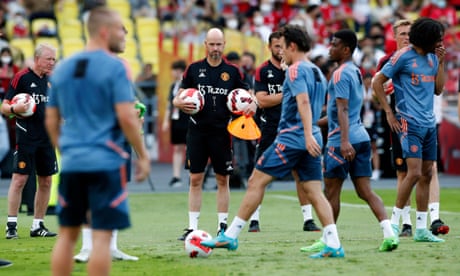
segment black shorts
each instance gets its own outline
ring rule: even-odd
[[[33,145],[26,145],[20,144],[16,146],[16,150],[14,153],[13,172],[26,175],[31,175],[34,167],[38,176],[50,176],[58,172],[58,167],[54,148],[50,145],[41,145],[37,146]]]
[[[187,128],[188,127],[178,127],[174,126],[174,122],[171,126],[170,137],[171,144],[175,145],[180,144],[186,144]]]
[[[233,172],[232,153],[230,135],[226,129],[216,129],[204,131],[196,128],[189,128],[187,132],[186,168],[190,170],[191,173],[203,173],[210,159],[215,173],[223,175],[228,175]]]
[[[398,134],[392,131],[391,132],[391,138],[390,136],[391,145],[390,149],[392,165],[395,170],[400,171],[406,172],[407,170],[407,165],[404,158],[403,157],[402,149]]]

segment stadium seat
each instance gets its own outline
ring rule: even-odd
[[[60,44],[57,38],[53,37],[37,37],[35,40],[35,45],[42,44],[40,43],[48,44],[56,48],[57,52],[56,57],[58,60],[60,57]]]
[[[118,12],[122,18],[130,18],[131,16],[131,6],[128,0],[110,0],[108,1],[107,2],[107,6],[112,9]]]
[[[128,64],[132,79],[133,82],[139,74],[141,70],[141,66],[140,61],[136,58],[134,59],[125,59],[125,60],[127,63]]]
[[[28,38],[15,38],[17,39],[12,39],[10,42],[10,46],[21,50],[23,54],[25,59],[33,58],[34,52],[34,44],[32,39]]]
[[[70,38],[80,38],[80,40],[83,36],[83,29],[81,21],[77,19],[67,19],[60,22],[59,21],[58,28],[58,34],[61,41]]]
[[[33,20],[30,27],[31,33],[35,37],[39,32],[43,32],[45,29],[49,31],[49,33],[53,33],[57,34],[57,27],[56,23],[53,19],[45,18],[38,18]]]
[[[139,45],[140,51],[141,60],[145,63],[150,62],[154,64],[157,64],[159,59],[159,43],[157,39],[151,39],[143,38],[145,39],[141,40]],[[172,49],[172,43],[171,46],[165,46],[170,48],[168,49]]]
[[[84,49],[85,45],[84,41],[80,38],[67,38],[67,39],[61,41],[62,57],[64,58],[68,57],[71,55]]]
[[[125,50],[124,52],[120,54],[120,56],[126,59],[136,59],[138,56],[138,47],[137,42],[134,38],[128,37],[126,37],[126,45]]]
[[[60,8],[59,10],[60,4],[56,5],[55,6],[55,13],[58,20],[58,22],[62,22],[63,20],[72,19],[78,19],[79,17],[79,8],[76,0],[65,0],[60,2],[62,2],[61,10]]]
[[[144,37],[154,37],[158,36],[160,29],[160,24],[158,19],[154,18],[138,17],[135,21],[135,26],[137,35],[140,40]]]
[[[123,24],[125,27],[128,33],[127,36],[132,38],[136,36],[133,20],[129,18],[123,18]]]

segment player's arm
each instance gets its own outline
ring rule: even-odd
[[[355,152],[349,140],[349,103],[348,99],[344,98],[336,98],[337,113],[340,130],[341,138],[341,144],[340,148],[342,156],[347,160],[351,161],[354,157]]]
[[[438,58],[439,63],[435,81],[435,91],[434,91],[436,95],[440,95],[443,92],[446,78],[445,75],[444,64],[445,50],[444,46],[441,45],[435,49],[435,53]]]
[[[117,116],[118,121],[123,132],[126,138],[136,152],[138,156],[138,161],[136,175],[136,181],[141,181],[147,178],[149,174],[150,170],[150,160],[149,155],[144,143],[142,135],[139,135],[140,123],[137,112],[132,102],[120,102],[115,104],[115,109]]]
[[[47,130],[50,140],[54,148],[59,148],[58,145],[58,139],[60,135],[60,127],[61,117],[58,108],[52,106],[48,106],[46,107],[45,120],[45,126]]]
[[[299,113],[304,129],[305,141],[307,150],[309,154],[315,157],[319,156],[321,153],[321,148],[314,137],[312,128],[313,124],[312,119],[312,113],[310,105],[310,101],[308,93],[304,92],[305,93],[299,93],[296,97],[297,106]]]
[[[397,132],[395,133],[400,132],[401,128],[400,124],[395,117],[391,108],[386,99],[386,94],[384,89],[384,85],[386,81],[387,82],[389,78],[382,73],[381,72],[377,72],[372,81],[372,87],[377,98],[380,104],[382,109],[384,110],[386,115],[387,121],[392,131]]]
[[[281,104],[282,100],[282,93],[269,94],[267,91],[257,91],[255,95],[258,102],[260,108],[267,108],[275,106]]]

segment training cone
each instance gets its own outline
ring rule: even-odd
[[[227,129],[229,133],[238,138],[245,140],[254,140],[260,138],[261,134],[260,130],[252,117],[247,117],[243,115],[242,115],[228,124]]]

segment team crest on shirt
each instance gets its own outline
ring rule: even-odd
[[[230,79],[230,75],[226,72],[222,72],[220,76],[223,81],[228,81]]]
[[[396,161],[395,161],[398,166],[401,166],[403,163],[403,159],[401,158],[397,158]]]
[[[18,167],[21,169],[24,169],[26,166],[26,162],[22,161],[18,163]]]
[[[410,152],[416,153],[418,150],[418,146],[416,145],[411,145],[410,150],[412,151]]]

